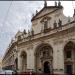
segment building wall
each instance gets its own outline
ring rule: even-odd
[[[42,43],[47,43],[51,45],[53,49],[53,68],[55,75],[57,73],[61,74],[62,73],[63,75],[64,71],[64,47],[66,44],[68,42],[72,40],[75,41],[74,38],[75,38],[74,33],[74,32],[67,34],[64,36],[63,35],[60,37],[56,35],[56,37],[50,38],[49,39],[45,38],[44,37],[44,41],[43,39],[38,40],[37,39],[35,43],[34,41],[27,45],[24,44],[24,46],[23,44],[21,48],[21,45],[18,47],[22,49],[20,51],[24,50],[25,52],[26,50],[27,56],[27,69],[34,70],[35,70],[35,51],[37,46]],[[21,63],[20,65],[19,63],[19,69],[20,67]],[[67,36],[68,36],[68,37],[67,38]],[[59,38],[59,39],[58,40],[58,38]],[[26,46],[26,47],[25,48],[25,46]],[[21,53],[22,52],[20,52],[20,53]],[[19,61],[20,63],[20,60]]]
[[[3,67],[8,66],[12,64],[12,66],[15,62],[15,59],[18,58],[18,71],[32,71],[30,70],[36,71],[36,60],[35,62],[36,58],[36,51],[38,51],[40,46],[38,45],[44,44],[48,44],[52,47],[53,51],[53,60],[52,58],[53,64],[52,62],[53,66],[52,64],[53,68],[53,73],[56,74],[63,74],[65,73],[64,62],[64,48],[66,44],[70,41],[71,41],[75,42],[75,29],[74,31],[75,25],[74,27],[75,22],[73,23],[72,23],[69,21],[68,23],[69,17],[68,19],[67,17],[63,15],[63,9],[61,9],[51,14],[45,15],[52,18],[51,19],[49,22],[48,27],[49,27],[53,28],[53,24],[55,19],[58,25],[58,20],[61,19],[62,21],[62,25],[66,25],[65,26],[58,27],[57,29],[53,29],[53,30],[46,33],[42,32],[41,31],[43,25],[40,21],[45,17],[42,17],[33,21],[32,22],[32,27],[34,30],[34,36],[30,37],[26,35],[26,39],[25,37],[19,40],[18,39],[18,34],[16,38],[17,38],[16,41],[16,43],[18,43],[13,46],[14,43],[12,44],[13,48],[8,47],[10,48],[9,49],[5,56],[3,60]],[[50,11],[52,11],[52,9],[46,11],[46,8],[43,12],[42,10],[42,13],[37,16],[36,18]],[[39,61],[38,61],[40,66],[37,67],[41,67],[43,68]],[[22,62],[23,58],[23,56],[25,56],[24,60],[26,61]],[[73,73],[75,73],[74,70],[75,72],[75,67],[74,65]],[[70,17],[71,21],[73,21],[73,18],[71,18]],[[22,65],[23,63],[25,66],[25,67]],[[75,58],[74,55],[73,53],[73,57]],[[15,50],[13,53],[14,48]],[[11,62],[8,61],[10,60]],[[72,27],[73,25],[73,29]],[[62,27],[62,29],[60,28]],[[14,54],[14,58],[13,56]],[[21,34],[20,35],[21,37]]]

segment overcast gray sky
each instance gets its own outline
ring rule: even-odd
[[[22,30],[24,29],[28,30],[29,29],[31,25],[31,20],[33,12],[35,15],[36,10],[38,10],[38,11],[43,7],[44,1],[11,1],[13,2],[9,1],[0,1],[0,56],[3,56],[5,52],[5,51],[9,44],[12,38],[14,37],[18,30],[24,31]],[[72,18],[74,11],[73,10],[75,7],[75,1],[71,2],[73,1],[61,1],[62,6],[64,7],[64,12],[63,10],[64,15],[69,16],[71,16]],[[54,5],[54,1],[49,1],[48,4],[48,6],[53,5]]]

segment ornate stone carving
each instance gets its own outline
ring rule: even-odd
[[[33,49],[33,45],[29,45],[27,49],[28,50],[29,50]]]
[[[51,19],[51,17],[46,16],[39,22],[43,23],[41,22],[47,21]]]
[[[50,52],[49,47],[45,47],[41,49],[40,52],[40,56],[39,54],[41,61],[43,61],[47,59],[52,59],[52,52]]]

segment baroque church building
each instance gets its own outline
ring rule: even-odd
[[[18,32],[15,36],[15,37],[11,42],[9,45],[9,46],[6,51],[2,61],[2,65],[3,69],[9,69],[16,70],[20,72],[30,71],[39,72],[54,74],[75,74],[75,10],[73,17],[66,17],[63,13],[63,7],[59,1],[57,5],[56,1],[54,6],[47,6],[47,2],[45,0],[44,6],[41,10],[34,15],[31,20],[32,24],[32,28],[28,33],[24,30],[23,32],[18,31]]]

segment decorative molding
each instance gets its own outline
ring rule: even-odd
[[[53,69],[53,71],[58,71],[58,69]]]
[[[33,49],[33,45],[29,45],[27,48],[27,50],[29,50]]]
[[[58,71],[56,72],[60,71],[64,71],[64,69],[53,69],[53,71]]]
[[[64,64],[73,64],[73,60],[65,60]]]
[[[53,40],[54,45],[61,44],[65,41],[64,40],[59,38],[57,38]]]
[[[39,22],[44,22],[46,19],[47,21],[51,19],[51,17],[47,16],[43,17],[45,18],[41,18],[43,19]]]

